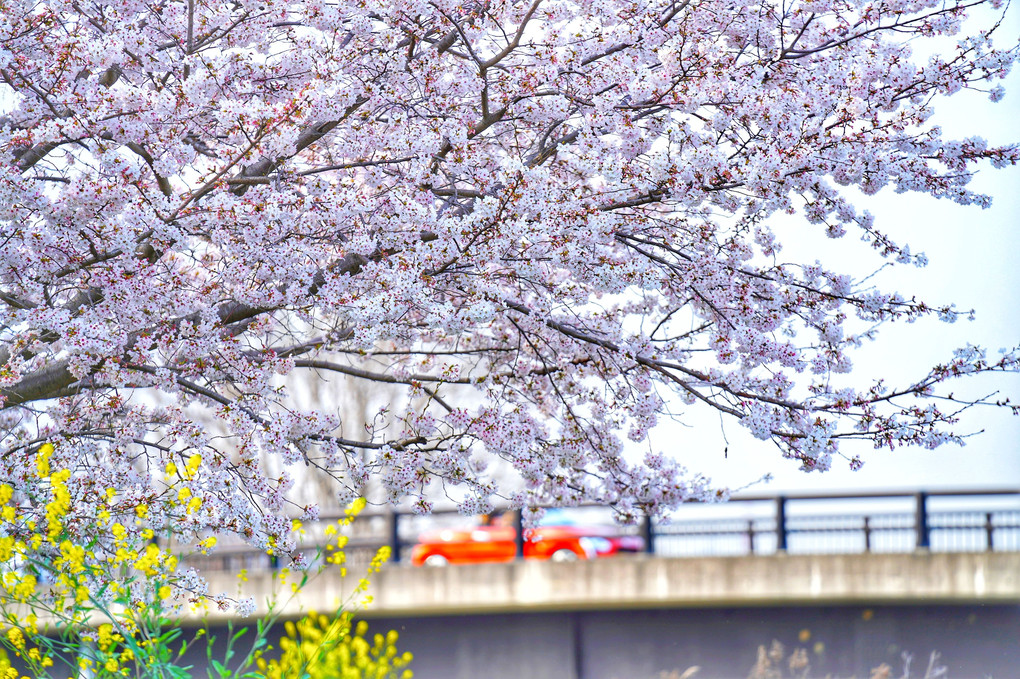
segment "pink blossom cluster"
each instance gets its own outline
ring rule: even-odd
[[[289,514],[315,516],[316,508],[292,504],[293,464],[331,474],[344,501],[378,478],[390,500],[428,511],[437,488],[463,487],[464,511],[483,511],[501,491],[518,504],[608,502],[628,519],[719,496],[708,481],[657,450],[635,461],[627,446],[643,446],[660,419],[694,404],[715,408],[811,471],[830,467],[842,440],[866,439],[881,447],[956,442],[955,413],[932,400],[948,378],[1018,368],[1013,351],[992,359],[970,347],[910,385],[848,384],[852,353],[882,323],[932,315],[951,322],[962,313],[864,285],[815,263],[779,263],[780,241],[768,220],[791,213],[832,238],[862,237],[892,263],[924,265],[926,258],[884,232],[846,197],[845,186],[873,194],[887,187],[983,206],[989,199],[966,188],[977,164],[1013,165],[1020,151],[976,139],[948,140],[931,121],[933,95],[978,88],[995,100],[1018,52],[993,45],[993,31],[958,36],[963,19],[981,0],[787,0],[484,0],[361,0],[210,3],[125,0],[0,0],[0,232],[0,481],[14,483],[31,503],[34,459],[44,441],[55,445],[54,463],[69,467],[82,521],[102,508],[150,507],[138,529],[233,532],[274,553],[291,549]],[[288,391],[304,372],[407,389],[385,414],[396,426],[344,421],[335,402],[298,409]],[[518,472],[523,490],[496,487],[485,471],[485,457],[502,459]],[[928,37],[948,48],[922,60],[911,52]]]

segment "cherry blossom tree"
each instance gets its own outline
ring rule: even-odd
[[[984,207],[990,199],[966,188],[976,167],[1016,164],[1019,148],[945,138],[929,119],[940,97],[975,88],[998,100],[1018,48],[993,45],[994,20],[970,36],[960,34],[969,11],[999,9],[998,0],[232,0],[0,0],[0,72],[4,115],[0,123],[0,397],[0,476],[31,500],[37,460],[74,472],[67,484],[78,516],[134,511],[152,529],[233,531],[260,546],[286,547],[291,475],[265,473],[263,455],[328,472],[344,500],[374,477],[392,500],[429,508],[429,487],[447,490],[467,512],[482,512],[500,492],[514,503],[599,501],[613,504],[625,518],[719,496],[707,480],[657,450],[637,457],[658,419],[687,407],[720,411],[810,470],[826,470],[846,440],[932,447],[958,440],[958,411],[948,380],[993,371],[1017,371],[1018,355],[964,347],[909,385],[888,385],[855,378],[850,356],[885,323],[935,316],[951,323],[961,315],[810,262],[785,262],[772,220],[784,213],[833,238],[866,238],[891,263],[922,266],[925,261],[853,203],[886,187]],[[305,372],[400,390],[383,420],[349,421],[333,401],[300,406],[288,389]],[[500,488],[485,475],[485,458],[507,460],[521,477],[520,489]]]

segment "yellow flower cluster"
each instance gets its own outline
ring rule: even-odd
[[[126,645],[127,639],[121,634],[116,632],[112,624],[106,623],[99,626],[96,632],[95,646],[90,657],[86,655],[81,656],[78,661],[79,667],[84,673],[106,677],[128,677],[132,675],[132,668],[131,664],[135,659],[135,652]]]
[[[312,612],[300,621],[285,623],[286,636],[280,640],[281,658],[268,661],[259,658],[258,667],[267,679],[411,679],[413,673],[408,667],[412,659],[411,653],[399,654],[396,648],[398,633],[392,630],[385,635],[375,634],[371,642],[366,639],[368,626],[364,621],[358,622],[352,630],[350,613],[345,613],[334,619]]]
[[[119,679],[137,676],[179,676],[175,671],[163,675],[176,659],[167,646],[181,631],[160,631],[167,622],[164,601],[173,597],[179,559],[156,543],[149,523],[151,514],[174,518],[201,511],[202,503],[193,484],[203,459],[194,454],[181,466],[169,461],[164,470],[167,490],[157,506],[128,502],[116,488],[97,489],[61,465],[52,443],[43,443],[36,452],[28,483],[17,488],[0,483],[0,644],[14,654],[31,677],[52,677],[53,657],[78,657],[78,671],[98,679]],[[396,654],[396,632],[365,639],[366,627],[360,622],[352,634],[349,614],[333,620],[313,614],[297,625],[288,622],[287,637],[280,643],[281,659],[267,662],[262,656],[250,656],[248,661],[259,665],[267,679],[410,679],[410,654]],[[344,548],[348,540],[341,532],[365,506],[363,499],[349,507],[344,517],[325,530],[331,542],[325,563],[340,565],[341,576],[346,575]],[[0,651],[0,679],[29,679],[21,676]],[[349,599],[367,603],[368,578],[360,579]],[[371,562],[368,573],[377,572],[390,553],[383,547]],[[218,538],[208,535],[194,546],[202,554],[214,548]],[[306,583],[309,573],[298,570],[299,581],[290,586],[294,593]],[[290,526],[298,538],[306,532],[298,520]],[[72,634],[53,634],[56,629],[76,629]],[[285,582],[293,573],[283,568],[280,579]]]
[[[151,541],[155,534],[142,523],[149,512],[146,504],[127,509],[117,508],[118,517],[111,515],[117,492],[115,488],[107,488],[90,513],[72,500],[71,470],[55,469],[52,460],[55,449],[48,441],[38,449],[35,464],[35,480],[17,494],[9,484],[0,484],[0,590],[0,611],[9,623],[24,619],[23,611],[44,611],[64,624],[79,624],[89,619],[95,611],[97,593],[105,603],[115,599],[131,610],[169,597],[177,566],[176,558]],[[32,625],[12,626],[6,633],[6,645],[21,656],[24,649],[17,642],[22,628],[31,635],[36,634],[35,615],[31,615]],[[131,530],[121,522],[134,522]]]
[[[346,556],[343,550],[348,541],[348,537],[339,533],[341,529],[350,525],[367,504],[364,498],[357,498],[345,511],[345,516],[337,520],[336,524],[330,524],[325,528],[324,535],[329,542],[326,546],[326,563],[341,566],[340,577],[346,577],[347,571],[345,566]],[[384,562],[390,555],[387,547],[387,553],[381,558]]]
[[[30,679],[30,677],[22,675],[15,666],[13,666],[8,655],[4,650],[0,649],[0,679]],[[51,658],[47,656],[43,656],[38,649],[33,647],[23,651],[31,663],[37,664],[40,667],[48,668],[53,666],[53,662]]]
[[[172,490],[176,488],[176,496],[172,495],[166,500],[167,508],[182,507],[186,516],[198,512],[203,503],[201,498],[194,496],[192,489],[182,483],[194,480],[202,463],[202,455],[194,454],[188,458],[183,468],[179,468],[177,464],[172,461],[168,462],[164,469],[164,474],[168,487]]]
[[[143,542],[154,537],[151,530],[131,531],[104,509],[98,513],[95,521],[69,529],[67,520],[72,511],[72,499],[68,485],[72,472],[67,469],[52,470],[50,462],[55,447],[47,442],[39,448],[36,463],[36,492],[45,502],[42,513],[46,520],[43,531],[15,498],[13,488],[6,484],[0,485],[0,524],[7,535],[0,538],[0,562],[16,565],[0,576],[0,596],[21,603],[28,603],[33,597],[44,596],[60,609],[66,605],[80,605],[89,598],[89,581],[108,580],[110,574],[121,573],[119,582],[104,582],[102,586],[117,588],[107,592],[107,597],[127,594],[132,572],[151,580],[158,578],[157,589],[174,576],[178,559],[154,544]],[[53,581],[41,589],[38,576],[44,572]],[[139,517],[145,515],[148,508],[141,504],[134,512]],[[116,490],[111,488],[106,491],[106,497],[112,503]]]
[[[125,634],[132,635],[137,628],[136,614],[145,614],[146,608],[172,596],[171,585],[176,578],[177,558],[151,541],[155,534],[143,524],[149,507],[116,508],[117,516],[112,515],[118,491],[109,487],[89,512],[73,500],[70,470],[53,468],[54,444],[44,443],[37,452],[32,483],[18,494],[9,484],[0,484],[0,564],[0,614],[9,626],[1,631],[3,644],[39,677],[53,664],[50,654],[32,646],[30,640],[44,645],[49,637],[39,630],[37,612],[45,612],[51,625],[87,627],[97,613],[115,621],[119,634],[110,623],[100,627],[94,654],[80,658],[84,668],[98,677],[127,677],[134,671],[125,665],[134,658],[134,651],[124,645]],[[0,662],[0,679],[15,679],[9,666]],[[110,613],[109,603],[118,603],[117,613]]]
[[[12,626],[2,631],[4,644],[15,652],[16,656],[23,660],[22,664],[32,668],[48,668],[53,666],[53,661],[49,654],[41,652],[39,648],[31,645],[26,637],[26,631],[31,639],[38,635],[37,618],[34,614],[30,614],[21,622],[25,627]],[[0,649],[0,679],[18,679],[20,672],[12,665],[6,652]],[[20,679],[30,679],[26,675]]]

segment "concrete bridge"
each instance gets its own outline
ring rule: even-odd
[[[726,545],[739,544],[744,554],[676,557],[641,554],[563,563],[532,560],[418,569],[404,563],[387,565],[371,578],[373,603],[361,612],[376,632],[396,628],[402,636],[397,648],[414,652],[416,679],[536,678],[577,679],[658,679],[661,673],[701,666],[695,678],[747,678],[759,645],[779,640],[790,648],[804,648],[814,676],[867,677],[871,668],[887,662],[900,677],[904,652],[915,653],[913,676],[922,676],[931,651],[939,651],[952,679],[1020,676],[1020,508],[1013,509],[1018,495],[1005,493],[1006,503],[943,511],[911,495],[911,527],[886,520],[894,514],[856,514],[850,529],[822,521],[823,533],[837,533],[869,551],[851,548],[847,553],[810,553],[832,548],[831,540],[804,540],[819,516],[791,510],[789,499],[783,499],[779,517],[772,516],[772,535],[751,519],[752,536],[743,540],[744,518],[718,534]],[[311,580],[283,609],[287,617],[311,610],[329,612],[345,601],[360,574],[353,568],[353,581],[342,581],[332,569]],[[272,570],[251,570],[245,590],[262,602],[282,587]],[[237,591],[235,573],[207,573],[211,591]],[[881,531],[908,531],[899,551],[875,552],[873,547],[890,548]],[[656,550],[681,551],[662,530],[654,538]],[[687,540],[702,540],[707,529],[687,527]]]
[[[785,555],[750,557],[679,558],[642,556],[564,563],[533,561],[438,568],[386,567],[372,578],[373,603],[361,612],[373,631],[399,630],[399,650],[413,652],[416,679],[632,679],[658,679],[662,673],[698,665],[703,679],[744,679],[754,663],[757,646],[775,641],[806,649],[813,676],[868,677],[870,669],[884,662],[900,672],[904,651],[916,654],[915,663],[927,664],[929,652],[940,651],[953,679],[1018,676],[1020,661],[1020,553],[918,553],[878,555]],[[327,613],[347,598],[351,586],[328,570],[310,582],[283,610],[288,616],[311,610]],[[280,588],[272,573],[252,575],[248,590],[267,593]],[[231,591],[237,580],[226,575],[209,579],[212,591]]]

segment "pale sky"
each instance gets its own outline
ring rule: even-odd
[[[936,303],[955,302],[958,309],[976,309],[976,320],[949,325],[933,320],[887,327],[873,345],[855,355],[855,377],[885,377],[889,383],[907,383],[951,355],[952,350],[969,342],[987,348],[992,359],[1000,347],[1020,346],[1020,228],[1020,168],[997,170],[984,166],[970,186],[995,198],[992,208],[966,207],[913,194],[896,195],[891,190],[856,203],[876,215],[876,226],[902,243],[909,243],[913,252],[926,252],[931,262],[924,270],[900,265],[876,278],[883,288]],[[752,493],[907,489],[1020,487],[1020,419],[1001,409],[979,408],[966,413],[960,431],[986,431],[969,439],[965,447],[945,446],[934,451],[906,448],[874,450],[869,444],[843,449],[863,456],[866,465],[852,473],[844,460],[835,459],[830,473],[803,473],[796,462],[782,460],[772,444],[755,440],[732,421],[725,426],[730,449],[725,459],[718,417],[702,412],[693,427],[665,426],[655,443],[683,460],[692,471],[702,471],[720,485],[737,488],[771,471],[775,479],[770,484],[754,486]],[[936,119],[950,139],[983,136],[992,143],[1020,142],[1020,70],[1015,70],[1005,84],[1007,96],[995,105],[980,93],[967,92],[936,102]],[[788,244],[786,261],[805,256],[796,246],[809,249],[807,257],[859,276],[877,268],[883,261],[851,232],[840,241]],[[1020,374],[979,377],[953,389],[959,395],[999,392],[1020,403]],[[1012,9],[1002,37],[1015,40],[1020,33],[1020,9]]]

